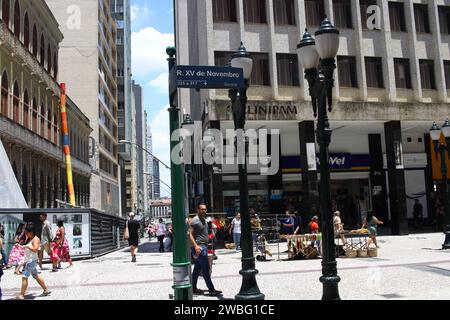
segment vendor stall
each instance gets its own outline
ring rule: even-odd
[[[282,235],[281,238],[287,239],[288,249],[288,257],[293,260],[304,259],[318,258],[320,254],[321,250],[321,245],[322,233],[314,234],[290,235]]]

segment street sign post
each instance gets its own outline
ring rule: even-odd
[[[227,89],[244,87],[243,69],[239,68],[208,66],[191,66],[181,65],[176,67],[176,87],[181,88],[210,89],[219,89],[223,88]]]

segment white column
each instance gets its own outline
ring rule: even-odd
[[[436,0],[432,1],[428,1],[428,8],[429,16],[430,30],[433,36],[433,43],[432,47],[434,48],[434,61],[436,80],[437,89],[439,93],[439,98],[440,102],[447,102],[448,95],[445,80],[445,73],[443,56],[442,47],[442,39],[439,21],[439,13],[437,4]]]
[[[325,13],[328,18],[332,23],[334,25],[335,25],[334,16],[333,4],[333,0],[325,0],[324,3],[325,9]],[[340,96],[339,89],[339,83],[338,72],[337,67],[334,74],[334,83],[333,94],[334,98],[338,100]],[[337,56],[336,58],[336,64],[337,62]]]
[[[280,99],[278,97],[279,92],[278,89],[278,84],[277,61],[276,56],[275,33],[275,26],[274,15],[273,0],[266,0],[266,10],[268,26],[269,46],[269,71],[272,79],[271,80],[272,94],[274,99],[276,100]]]
[[[360,1],[352,1],[351,5],[353,24],[355,30],[356,48],[356,66],[357,78],[359,89],[360,99],[366,102],[367,98],[367,86],[365,64],[363,50],[363,29],[361,17]]]
[[[302,38],[306,28],[306,17],[304,0],[295,0],[295,11],[296,9],[295,15],[297,26],[299,31],[300,39],[298,39],[298,44]],[[304,100],[309,96],[309,87],[307,82],[304,77],[304,71],[303,67],[300,62],[300,58],[297,50],[297,58],[298,62],[299,82],[301,87],[300,92],[301,90],[301,99]]]
[[[387,92],[389,101],[395,101],[396,97],[395,76],[393,71],[394,69],[393,57],[391,53],[390,40],[391,42],[391,31],[389,17],[389,11],[388,0],[378,0],[378,5],[381,9],[383,20],[383,25],[384,27],[382,31],[383,46],[383,54],[382,59],[383,73],[384,85]]]
[[[421,82],[419,62],[419,58],[417,55],[417,37],[415,21],[414,8],[413,3],[407,0],[404,4],[405,12],[406,28],[407,28],[409,44],[409,52],[411,79],[411,83],[414,90],[414,95],[416,100],[421,101],[423,92]]]

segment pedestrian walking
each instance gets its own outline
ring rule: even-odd
[[[0,302],[2,299],[1,280],[1,279],[3,275],[3,268],[5,264],[4,262],[5,256],[3,253],[4,252],[3,237],[0,237]]]
[[[25,262],[24,271],[22,275],[22,284],[20,293],[18,297],[19,300],[24,300],[26,291],[28,287],[28,278],[31,276],[36,280],[43,290],[42,296],[47,296],[51,293],[45,283],[43,279],[38,274],[37,268],[38,260],[38,256],[37,254],[41,245],[40,240],[35,234],[34,227],[33,223],[28,223],[25,228],[25,232],[28,239],[28,244],[24,245],[25,257]]]
[[[198,289],[197,284],[200,271],[202,271],[203,277],[208,288],[210,296],[218,296],[222,294],[222,291],[215,289],[211,279],[209,270],[210,268],[208,260],[208,226],[206,220],[206,216],[207,208],[205,204],[201,204],[198,206],[197,215],[192,220],[190,224],[189,236],[192,247],[192,254],[195,261],[195,264],[192,276],[193,294],[203,294],[203,290]]]
[[[139,244],[139,235],[140,223],[134,219],[136,215],[132,212],[130,212],[129,215],[129,219],[127,222],[127,227],[129,235],[128,240],[129,245],[132,258],[131,262],[135,263],[136,261],[136,255]]]
[[[41,243],[41,247],[38,253],[39,265],[40,269],[43,269],[42,264],[44,252],[44,249],[50,258],[52,256],[51,241],[52,243],[53,236],[50,222],[47,219],[47,215],[46,213],[42,213],[41,215],[40,213],[40,220],[42,224]]]
[[[70,252],[68,242],[66,237],[66,233],[63,221],[59,220],[57,223],[58,229],[56,232],[56,234],[51,246],[52,246],[51,253],[51,258],[53,265],[52,271],[55,272],[60,268],[62,262],[69,262],[69,267],[73,266],[72,260],[70,256]]]
[[[241,217],[239,211],[231,222],[230,235],[232,234],[234,243],[235,243],[235,247],[236,251],[242,250],[241,249],[240,245],[241,233]]]
[[[166,226],[163,222],[163,220],[161,217],[157,226],[156,235],[159,242],[160,243],[159,252],[162,253],[164,252],[164,240],[167,230],[166,231]]]
[[[369,232],[369,235],[368,246],[373,242],[378,249],[379,247],[376,239],[377,233],[377,226],[383,224],[383,222],[379,220],[374,216],[372,216],[367,224],[367,228]]]
[[[5,233],[3,227],[3,225],[0,225],[0,240],[2,243],[2,245],[0,249],[0,268],[9,266],[8,265],[8,256],[7,256],[5,248],[3,244],[5,243],[4,236],[5,238]]]
[[[20,222],[15,234],[15,244],[12,249],[8,261],[8,267],[15,267],[15,274],[17,275],[21,274],[21,269],[23,268],[25,261],[25,252],[23,246],[27,241],[27,237],[25,231],[25,224]]]

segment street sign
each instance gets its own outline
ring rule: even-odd
[[[176,71],[176,84],[178,88],[214,89],[227,88],[239,88],[244,87],[243,69],[239,68],[208,66],[192,66],[178,65]]]

